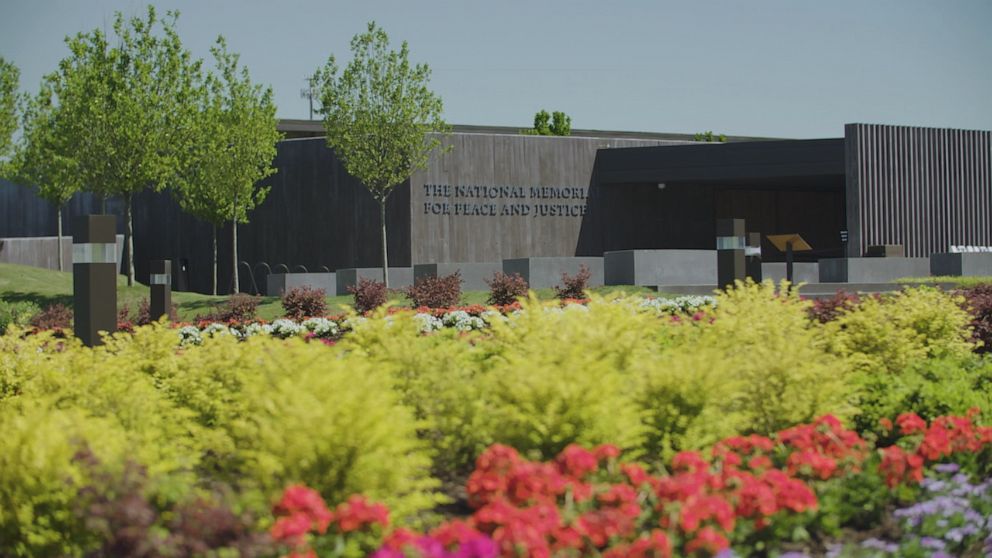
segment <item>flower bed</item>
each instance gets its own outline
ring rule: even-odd
[[[319,548],[322,556],[344,556],[343,550],[370,552],[377,558],[442,557],[485,558],[525,556],[725,556],[788,552],[789,556],[807,555],[794,549],[829,551],[835,556],[877,551],[886,556],[928,556],[943,552],[962,553],[979,549],[992,550],[992,479],[975,485],[959,465],[947,463],[929,469],[934,474],[924,479],[923,468],[931,463],[962,458],[972,464],[971,473],[988,472],[992,446],[992,427],[975,426],[970,417],[940,417],[928,424],[913,413],[898,417],[897,444],[877,449],[830,415],[780,432],[774,437],[753,436],[728,438],[716,444],[709,453],[683,452],[672,458],[668,474],[651,474],[640,464],[624,461],[618,448],[606,444],[590,450],[573,444],[548,463],[526,460],[515,449],[496,444],[481,455],[465,487],[473,511],[469,517],[452,519],[422,534],[401,527],[390,530],[386,508],[356,495],[330,513],[317,494],[301,486],[288,487],[275,511],[277,518],[270,535],[292,555],[305,556]],[[829,494],[838,485],[850,488],[883,481],[888,487],[881,498],[894,503],[908,490],[918,501],[895,510],[891,517],[901,523],[897,540],[867,538],[853,543],[823,528],[823,514],[845,514]],[[808,540],[792,541],[798,531]],[[876,526],[860,525],[864,532]]]

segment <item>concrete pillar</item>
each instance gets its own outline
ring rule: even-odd
[[[117,299],[116,286],[118,271],[116,240],[116,217],[111,215],[88,215],[77,218],[73,227],[73,287],[74,333],[86,345],[91,347],[102,343],[100,332],[116,332],[117,310]]]
[[[152,260],[150,263],[150,275],[149,279],[150,291],[150,317],[151,321],[157,321],[163,316],[170,317],[171,305],[171,281],[172,277],[170,260]]]
[[[762,262],[761,251],[761,234],[758,232],[749,232],[747,235],[747,244],[745,250],[745,258],[746,276],[750,278],[757,283],[762,282],[762,270],[761,266]]]
[[[716,224],[717,268],[718,281],[716,285],[720,288],[725,288],[733,285],[736,280],[744,280],[746,276],[745,247],[746,247],[745,224],[744,219],[717,219]]]

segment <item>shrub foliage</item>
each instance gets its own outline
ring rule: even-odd
[[[323,289],[314,289],[308,285],[291,289],[283,294],[281,301],[282,306],[285,312],[285,317],[291,319],[300,320],[311,317],[322,317],[327,314],[326,301],[326,291]]]
[[[460,302],[462,281],[460,271],[444,276],[422,276],[415,281],[413,286],[406,289],[405,294],[414,307],[445,308],[456,306]]]
[[[527,281],[523,277],[516,273],[510,274],[505,274],[501,272],[496,272],[491,279],[485,281],[491,290],[488,299],[488,304],[504,306],[502,305],[508,305],[527,295],[528,289]]]
[[[385,283],[367,278],[360,278],[358,284],[353,286],[349,286],[348,291],[353,294],[354,300],[354,307],[356,311],[362,314],[369,312],[385,304],[387,300],[388,292]]]

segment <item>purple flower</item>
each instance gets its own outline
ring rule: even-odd
[[[486,536],[478,536],[467,541],[462,544],[457,551],[452,554],[452,558],[497,558],[499,554],[499,549],[495,542]]]
[[[946,547],[946,543],[943,540],[932,537],[922,537],[920,540],[920,544],[925,548],[936,550],[942,550]]]
[[[943,464],[937,464],[934,468],[937,472],[949,474],[958,472],[960,469],[960,465],[953,463],[945,463]]]

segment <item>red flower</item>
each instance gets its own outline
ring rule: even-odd
[[[598,460],[597,455],[576,444],[571,444],[562,451],[558,456],[556,460],[561,473],[580,480],[598,468]]]
[[[380,503],[370,503],[363,495],[353,495],[344,503],[338,506],[334,513],[338,530],[344,533],[358,530],[375,525],[388,526],[388,508]]]
[[[909,435],[926,430],[927,426],[926,422],[915,413],[905,413],[898,416],[896,422],[904,435]]]
[[[722,535],[711,527],[705,527],[698,532],[696,536],[686,544],[685,549],[688,554],[701,550],[712,554],[716,554],[729,547],[729,543],[726,537]]]
[[[301,546],[305,541],[306,534],[310,531],[312,523],[310,519],[303,513],[295,513],[291,515],[278,518],[270,530],[270,536],[277,541],[294,547]]]

